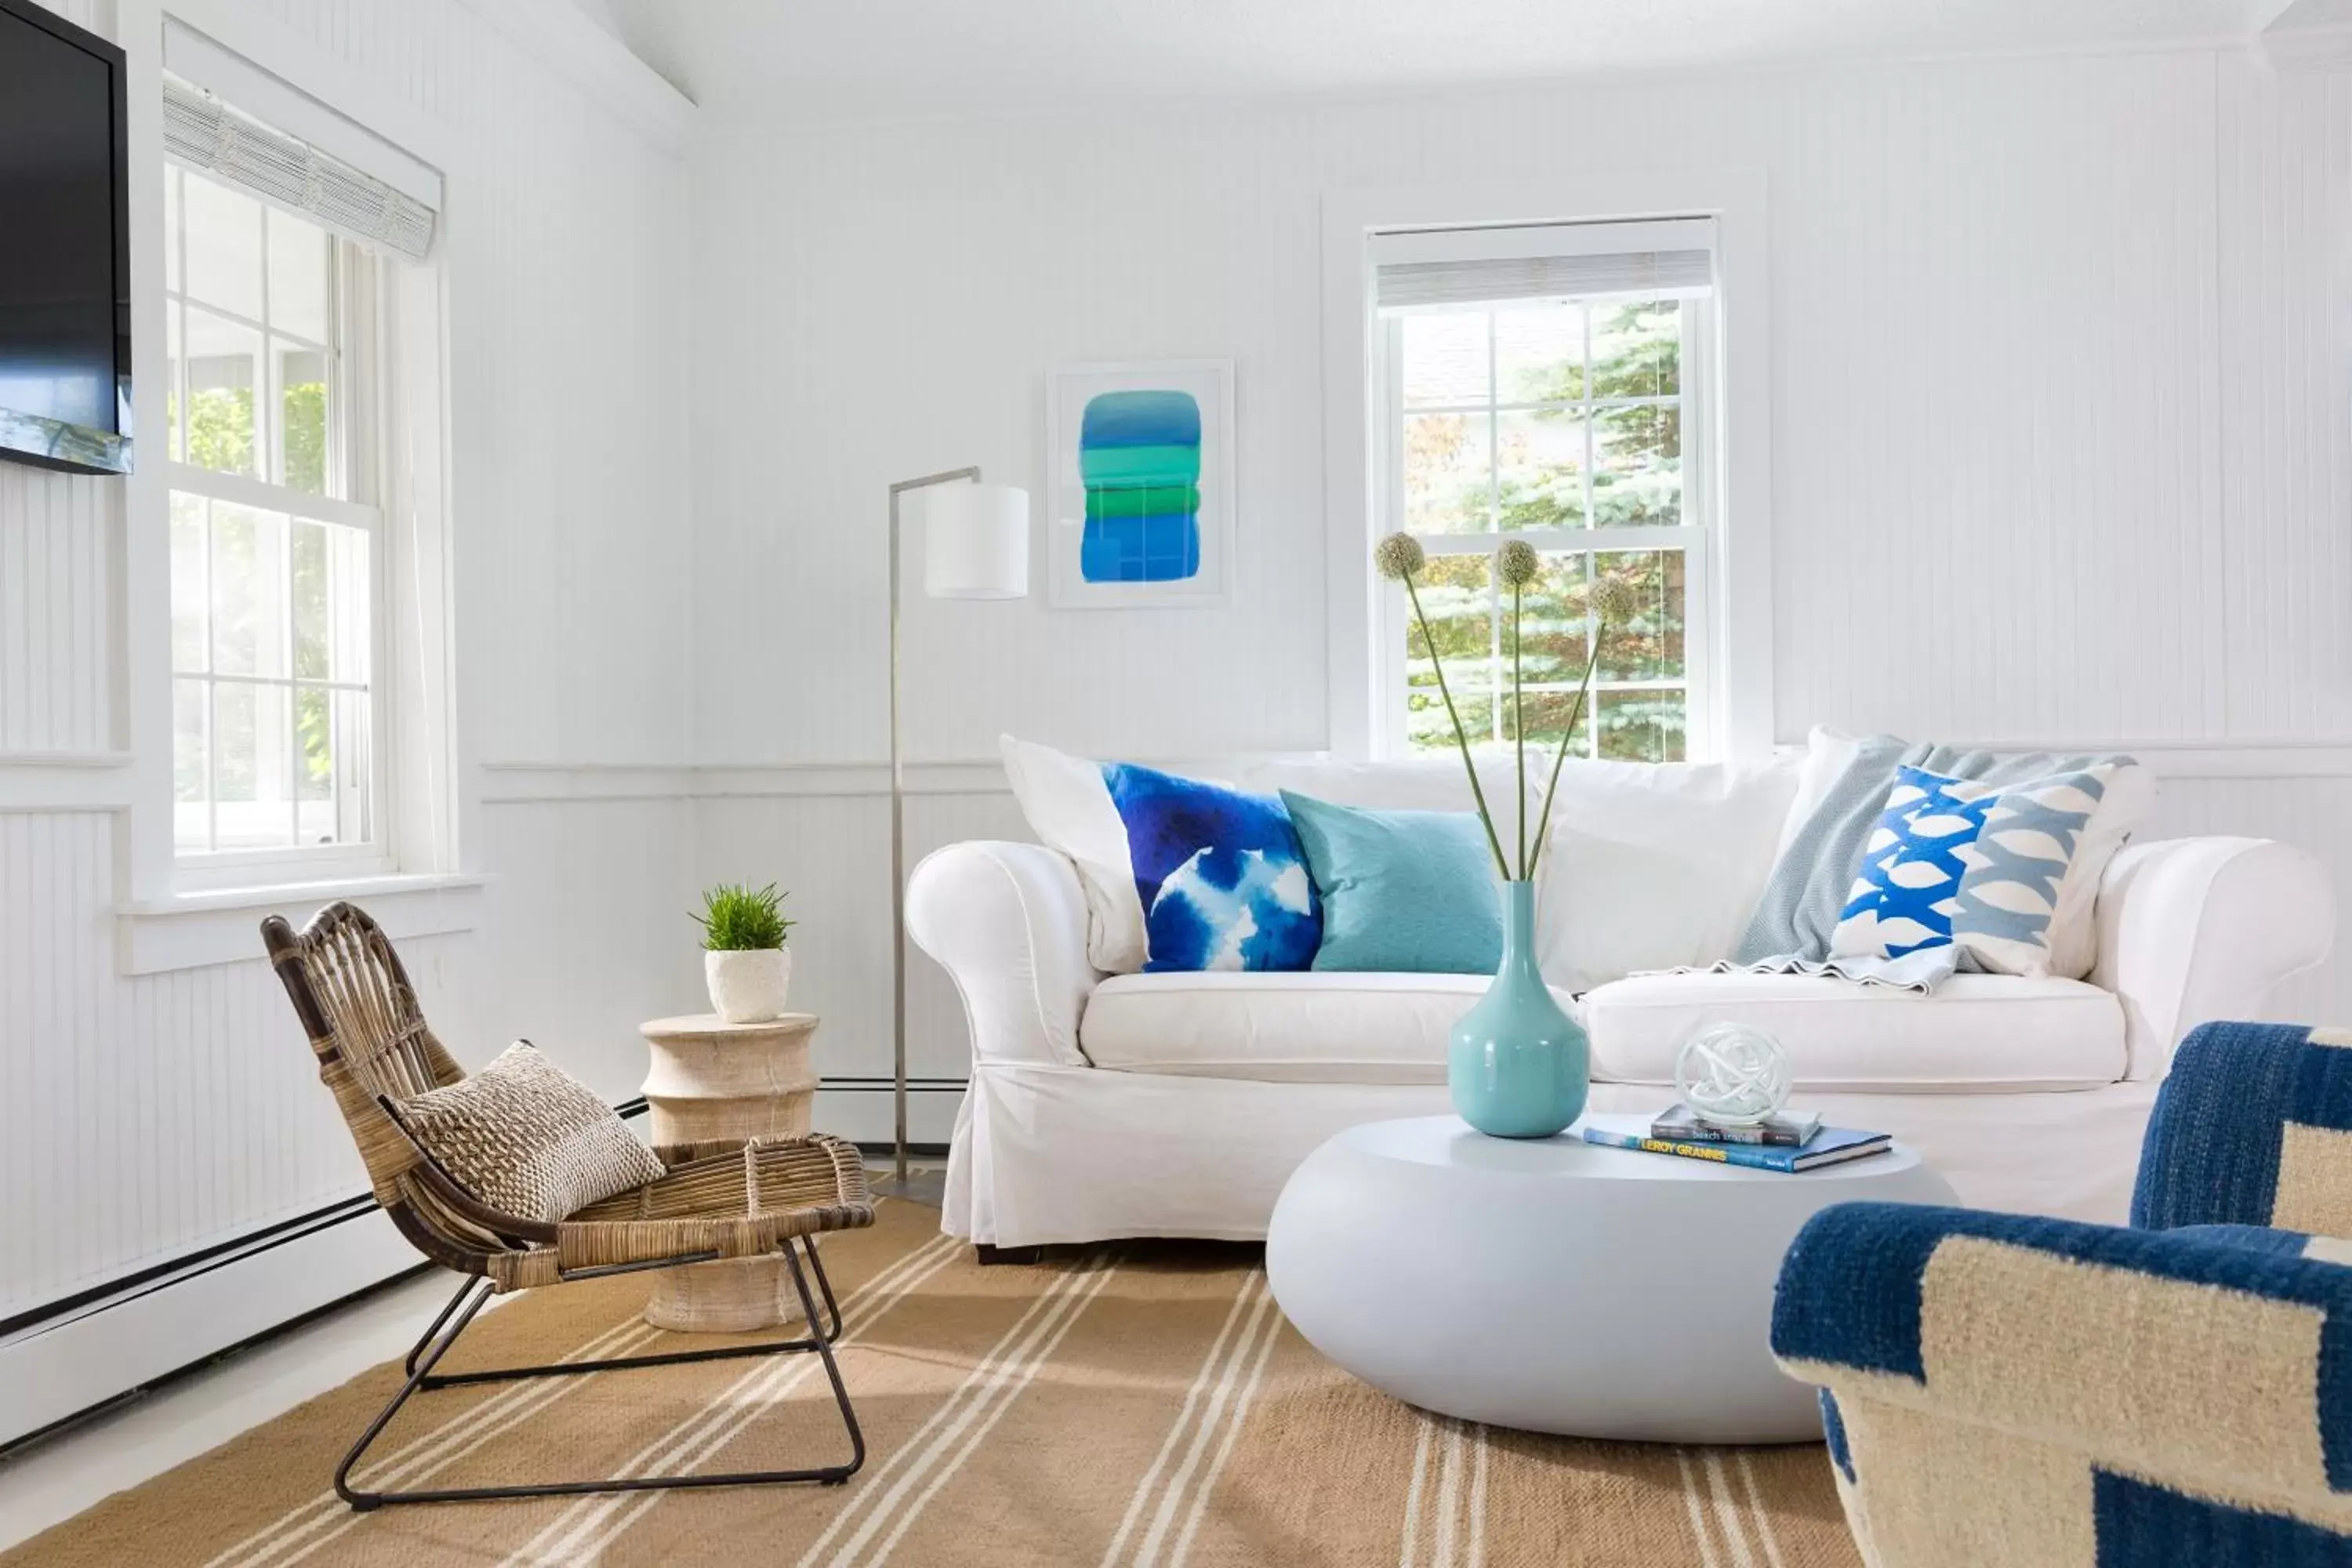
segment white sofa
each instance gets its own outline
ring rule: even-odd
[[[1303,1156],[1339,1129],[1365,1121],[1444,1112],[1447,1032],[1488,984],[1483,975],[1289,973],[1100,974],[1088,963],[1087,900],[1071,861],[1034,843],[964,842],[932,854],[913,875],[908,907],[909,934],[952,975],[970,1020],[973,1068],[950,1153],[944,1229],[1003,1248],[1143,1235],[1260,1239],[1282,1184]],[[1929,996],[1819,977],[1700,973],[1630,975],[1591,986],[1576,1005],[1591,1037],[1594,1110],[1654,1111],[1671,1100],[1674,1052],[1698,1025],[1735,1019],[1769,1029],[1790,1051],[1799,1103],[1819,1108],[1833,1124],[1885,1129],[1919,1147],[1969,1205],[2112,1222],[2125,1218],[2143,1129],[2174,1045],[2203,1020],[2254,1016],[2277,981],[2324,958],[2333,942],[2334,900],[2318,867],[2303,852],[2267,839],[2204,837],[2130,845],[2114,858],[2099,885],[2096,965],[2084,981],[1961,974]],[[1695,942],[1722,943],[1721,896],[1703,880],[1718,865],[1749,901],[1786,831],[1776,818],[1686,867]],[[1687,845],[1706,833],[1663,817],[1657,837]],[[1584,868],[1645,865],[1602,857]],[[1643,881],[1671,886],[1671,865]]]

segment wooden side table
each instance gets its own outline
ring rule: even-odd
[[[642,1089],[650,1107],[652,1141],[657,1146],[804,1137],[810,1131],[814,1093],[820,1083],[809,1056],[817,1016],[789,1013],[775,1020],[755,1024],[729,1024],[712,1014],[656,1019],[640,1026],[650,1048],[650,1068]],[[699,1332],[735,1332],[777,1326],[803,1316],[782,1257],[723,1260],[660,1271],[643,1315],[648,1323],[663,1329]]]

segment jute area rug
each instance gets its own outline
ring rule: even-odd
[[[1390,1399],[1322,1359],[1288,1326],[1268,1295],[1257,1252],[1243,1247],[1137,1243],[987,1268],[938,1233],[936,1211],[889,1203],[873,1229],[825,1239],[824,1255],[846,1314],[842,1365],[871,1446],[866,1468],[845,1487],[706,1490],[349,1512],[327,1489],[333,1463],[400,1379],[390,1363],[20,1546],[1,1565],[574,1564],[782,1564],[1378,1565],[1409,1568],[1693,1564],[1700,1568],[1850,1568],[1856,1563],[1822,1447],[1706,1449],[1549,1438],[1433,1417]],[[816,1359],[796,1355],[438,1391],[413,1400],[376,1451],[373,1484],[414,1487],[565,1479],[664,1468],[748,1468],[825,1462],[846,1448]],[[644,1275],[533,1292],[478,1320],[448,1368],[633,1353],[688,1342],[643,1326]]]

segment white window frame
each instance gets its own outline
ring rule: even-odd
[[[166,351],[163,225],[133,224],[131,256],[136,427],[150,434],[123,488],[125,545],[119,598],[126,655],[117,672],[131,776],[118,869],[119,962],[128,974],[250,959],[257,911],[305,914],[333,896],[364,897],[397,936],[466,930],[476,922],[482,876],[470,868],[480,795],[463,784],[472,747],[455,700],[451,439],[457,365],[450,353],[450,279],[467,252],[464,226],[451,218],[455,192],[480,186],[480,153],[447,126],[302,35],[240,0],[117,0],[117,35],[126,55],[132,210],[161,214],[163,199],[163,84],[165,25],[176,21],[439,176],[444,197],[433,256],[424,264],[378,262],[374,269],[385,367],[377,494],[381,519],[375,556],[390,608],[377,626],[389,652],[370,675],[387,779],[373,810],[383,833],[384,869],[320,864],[236,867],[224,879],[195,874],[174,847],[170,593],[170,471],[164,442]]]
[[[1400,231],[1711,217],[1716,221],[1713,379],[1702,411],[1696,392],[1685,393],[1685,415],[1715,433],[1703,443],[1685,430],[1685,497],[1706,528],[1705,584],[1686,584],[1686,669],[1705,712],[1693,712],[1685,755],[1696,761],[1764,755],[1777,740],[1772,705],[1771,514],[1766,198],[1761,171],[1571,176],[1534,184],[1336,191],[1324,197],[1324,284],[1328,749],[1345,758],[1387,755],[1402,745],[1402,593],[1372,573],[1369,552],[1389,521],[1381,515],[1385,336],[1376,317],[1371,236]],[[1593,529],[1591,549],[1651,548],[1645,535],[1682,530]],[[1493,549],[1507,534],[1469,536],[1474,549]],[[1692,473],[1693,451],[1704,447],[1704,475]]]
[[[1715,617],[1703,610],[1713,603],[1714,404],[1717,318],[1711,296],[1682,300],[1676,395],[1681,418],[1683,524],[1672,526],[1593,527],[1415,534],[1429,555],[1492,555],[1507,541],[1522,540],[1545,553],[1591,556],[1626,552],[1678,551],[1685,556],[1685,675],[1663,681],[1596,679],[1585,724],[1587,755],[1597,755],[1601,731],[1597,711],[1602,692],[1676,689],[1685,693],[1686,756],[1717,736],[1712,674]],[[1404,513],[1403,455],[1398,437],[1402,423],[1402,321],[1390,317],[1372,323],[1370,443],[1374,466],[1373,505],[1377,537],[1409,531]],[[1404,595],[1386,591],[1378,599],[1376,753],[1387,756],[1410,755],[1406,641],[1412,620]],[[1482,414],[1538,406],[1503,403],[1492,383],[1496,351],[1490,314],[1488,338],[1490,403],[1475,409],[1415,408],[1412,413],[1475,412]],[[1497,658],[1502,657],[1500,588],[1496,584],[1490,606]],[[1584,487],[1591,497],[1594,441],[1587,420]],[[1587,318],[1585,373],[1591,374],[1591,328]],[[1589,389],[1577,406],[1597,406]]]
[[[265,202],[224,183],[221,187],[253,203],[265,230],[258,255],[263,314],[257,320],[188,296],[186,184],[207,174],[178,166],[181,209],[165,231],[177,238],[179,290],[165,297],[181,310],[182,343],[171,393],[184,425],[192,412],[185,340],[187,311],[193,307],[255,331],[262,346],[255,418],[265,470],[284,463],[285,419],[275,343],[282,341],[321,353],[329,367],[330,407],[327,494],[318,496],[261,477],[218,472],[187,462],[185,451],[164,463],[170,490],[288,517],[289,581],[292,522],[309,520],[358,530],[368,540],[368,679],[357,687],[370,697],[364,790],[371,831],[365,839],[334,844],[236,848],[179,849],[176,843],[177,801],[173,809],[178,885],[195,890],[252,883],[383,875],[396,865],[387,814],[395,747],[378,685],[392,658],[388,630],[394,608],[387,571],[383,508],[375,503],[383,430],[384,325],[375,284],[376,259],[355,243],[329,232],[332,251],[328,303],[331,342],[310,342],[271,321]],[[211,623],[212,523],[206,521],[206,673],[193,677],[174,667],[172,680],[202,679],[210,695],[224,681],[284,689],[291,722],[299,689],[352,689],[353,682],[297,679],[289,651],[284,678],[225,676],[210,671],[214,650]],[[207,776],[207,802],[216,842],[220,803]],[[289,827],[299,821],[299,790],[289,782]],[[358,790],[338,767],[339,789],[356,798]],[[289,754],[289,768],[299,765],[299,748]],[[185,441],[185,429],[166,432]]]

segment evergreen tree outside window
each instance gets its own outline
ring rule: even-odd
[[[1704,290],[1619,291],[1381,309],[1373,323],[1377,531],[1408,531],[1429,556],[1422,602],[1466,727],[1497,744],[1516,740],[1506,692],[1515,652],[1524,672],[1528,741],[1559,741],[1591,647],[1590,591],[1601,578],[1620,579],[1636,590],[1643,612],[1603,639],[1591,704],[1567,742],[1576,755],[1672,762],[1687,757],[1706,674],[1687,635],[1690,616],[1701,613],[1708,538],[1704,454],[1685,450],[1707,427],[1696,392],[1709,383],[1710,300]],[[1453,745],[1428,643],[1405,616],[1386,632],[1402,652],[1381,672],[1393,748],[1417,752]],[[1535,546],[1545,568],[1524,599],[1519,648],[1511,647],[1507,598],[1495,577],[1495,552],[1514,538]]]

